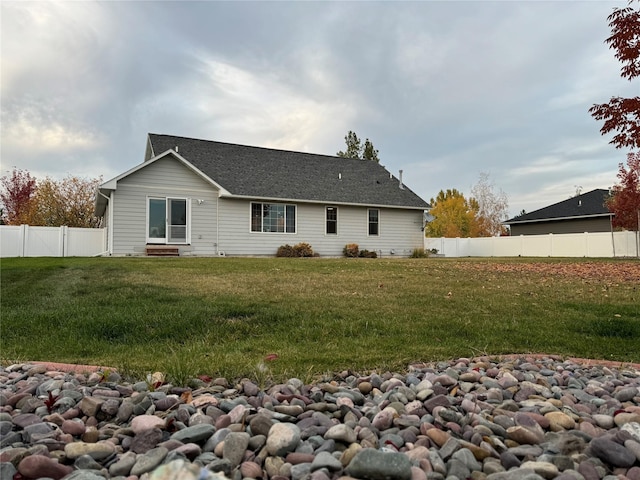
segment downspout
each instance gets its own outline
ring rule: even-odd
[[[112,249],[113,243],[113,227],[112,229],[113,221],[113,204],[112,200],[113,190],[108,198],[106,195],[104,195],[98,188],[98,193],[107,200],[108,204],[109,213],[108,214],[107,233],[107,237],[108,247],[106,251],[94,256],[101,256],[105,254],[109,254],[111,256],[113,253]]]
[[[610,214],[609,216],[610,220],[610,224],[611,238],[612,242],[613,258],[617,257],[616,256],[615,249],[615,238],[612,223],[612,219],[613,215]]]
[[[219,247],[219,214],[220,216],[219,207],[219,191],[216,197],[216,255],[219,255],[220,248]]]

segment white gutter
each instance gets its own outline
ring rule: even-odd
[[[325,205],[350,206],[376,208],[419,210],[423,211],[431,207],[415,206],[392,205],[386,204],[363,203],[345,202],[326,200],[292,199],[273,197],[269,197],[246,195],[227,194],[221,194],[220,197],[236,199],[262,201],[267,201],[277,203],[295,203],[316,204]]]
[[[564,220],[579,219],[597,218],[602,217],[612,216],[614,213],[601,213],[603,214],[582,215],[562,217],[557,217],[538,219],[525,220],[508,222],[502,222],[503,224],[508,225],[531,223],[547,222]]]

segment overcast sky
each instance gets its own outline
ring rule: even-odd
[[[511,216],[567,199],[581,186],[583,192],[615,184],[618,162],[624,162],[626,151],[616,150],[599,132],[601,125],[587,113],[591,104],[608,102],[611,97],[640,95],[640,83],[620,78],[620,64],[604,41],[610,33],[606,18],[616,7],[626,7],[626,0],[603,1],[542,1],[306,2],[10,2],[1,2],[1,152],[3,176],[15,166],[39,178],[73,175],[107,180],[142,162],[148,132],[332,155],[344,148],[344,137],[350,129],[373,142],[384,166],[395,175],[403,168],[405,183],[428,202],[440,189],[456,188],[467,195],[482,171],[488,173],[496,188],[508,194]]]

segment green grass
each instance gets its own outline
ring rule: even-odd
[[[631,362],[640,362],[640,263],[636,261],[607,261],[504,259],[489,260],[428,258],[396,259],[102,258],[22,258],[1,260],[1,286],[0,358],[4,361],[42,360],[113,366],[133,376],[143,377],[147,372],[164,371],[177,382],[198,374],[236,378],[246,376],[260,381],[295,376],[308,380],[316,376],[347,369],[357,371],[405,369],[409,363],[483,354],[543,353]],[[592,266],[610,273],[589,275],[570,273],[576,266],[588,271]],[[278,354],[265,373],[259,366],[266,354]],[[635,278],[614,275],[617,270],[639,273]]]

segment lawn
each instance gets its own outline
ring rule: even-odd
[[[177,382],[198,374],[236,378],[245,376],[259,380],[292,376],[308,379],[335,371],[404,370],[410,362],[444,360],[456,357],[513,353],[543,353],[631,362],[640,362],[640,262],[633,260],[484,259],[338,259],[236,258],[21,258],[1,260],[1,287],[0,359],[4,362],[41,360],[113,366],[134,377],[158,370],[165,372]]]

